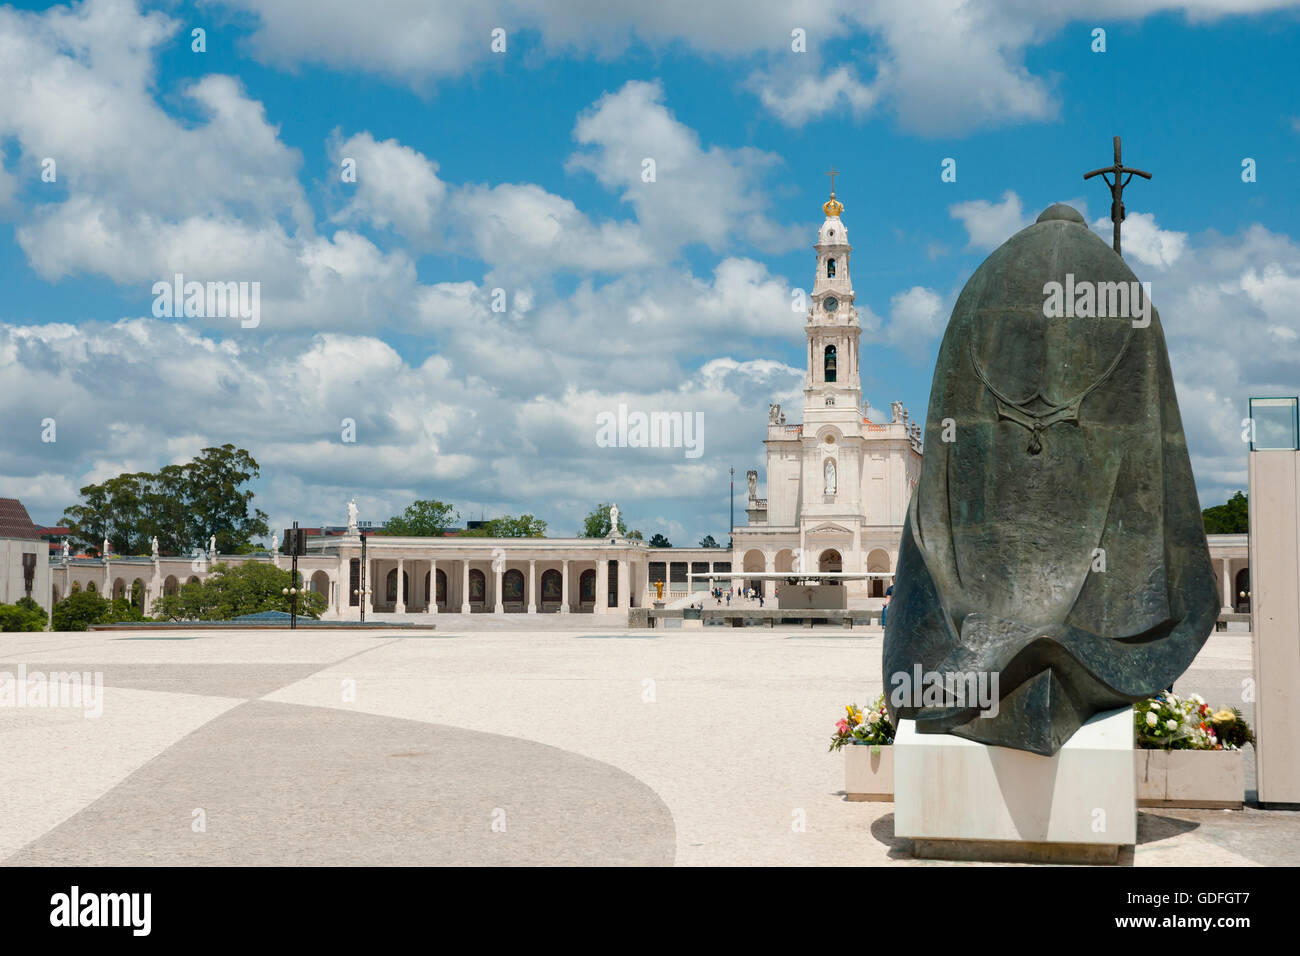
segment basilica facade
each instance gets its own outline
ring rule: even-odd
[[[801,423],[791,422],[781,405],[770,406],[766,434],[766,493],[760,496],[757,471],[749,472],[748,526],[735,528],[733,560],[738,571],[867,572],[883,573],[893,571],[908,503],[922,466],[921,429],[899,402],[893,402],[888,417],[875,413],[861,395],[861,332],[850,268],[851,247],[842,217],[844,208],[833,192],[822,208],[825,216],[815,243],[816,270],[804,332],[806,369]],[[850,597],[871,607],[881,604],[888,579],[879,577],[846,583]]]
[[[752,572],[866,572],[877,576],[844,582],[849,607],[879,607],[896,564],[903,526],[922,462],[922,428],[897,401],[886,415],[871,408],[860,392],[861,331],[850,270],[851,251],[841,205],[832,190],[815,243],[816,271],[804,327],[806,370],[800,423],[778,404],[769,406],[765,433],[766,487],[760,491],[758,471],[748,472],[747,524],[734,528],[731,548],[656,548],[616,533],[606,538],[533,538],[405,537],[364,533],[351,506],[345,534],[312,536],[298,564],[306,586],[326,598],[325,619],[423,619],[440,614],[599,614],[627,619],[630,609],[653,605],[661,585],[667,607],[700,601],[710,587],[751,587],[779,601],[777,581],[745,578]],[[160,556],[77,558],[65,552],[35,581],[47,604],[82,588],[132,600],[144,610],[188,581],[204,580],[217,565],[264,560],[286,568],[290,560],[273,545],[267,553],[234,555]],[[1245,535],[1215,535],[1209,538],[1225,611],[1239,610],[1250,588]],[[10,595],[15,594],[21,566],[16,556],[9,561]]]

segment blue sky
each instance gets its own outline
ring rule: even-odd
[[[203,445],[236,442],[262,462],[259,501],[277,524],[341,523],[350,496],[377,522],[418,496],[453,501],[465,517],[532,511],[565,535],[597,501],[616,499],[632,525],[682,544],[726,533],[726,468],[760,468],[767,401],[799,405],[803,318],[789,308],[789,289],[811,285],[813,242],[832,164],[854,250],[852,272],[863,324],[863,393],[877,410],[898,399],[923,419],[939,337],[958,290],[987,254],[1054,200],[1073,201],[1107,238],[1108,194],[1081,173],[1110,161],[1110,136],[1123,135],[1126,161],[1156,174],[1127,193],[1126,259],[1155,289],[1203,504],[1215,504],[1246,483],[1240,424],[1248,395],[1300,392],[1300,247],[1295,236],[1300,188],[1300,8],[1271,0],[1238,2],[964,3],[661,3],[649,9],[501,0],[475,4],[224,2],[142,5],[104,1],[52,8],[0,7],[0,116],[0,413],[6,423],[0,494],[22,497],[38,521],[54,523],[84,483],[193,456]],[[252,330],[226,319],[154,319],[152,283],[172,276],[262,282],[262,324]],[[595,414],[618,405],[705,414],[704,453],[595,447]],[[510,312],[490,312],[491,289],[505,289]],[[340,182],[342,158],[357,160],[358,183]],[[639,182],[644,156],[659,163],[654,184]],[[358,421],[356,444],[340,441],[341,419]],[[957,160],[957,182],[939,181],[944,157]],[[493,27],[506,29],[506,53],[489,50]],[[206,53],[190,50],[193,27],[206,29]],[[1241,181],[1242,158],[1256,160],[1257,182]],[[57,421],[58,441],[40,441],[43,419]],[[57,182],[41,181],[44,158],[56,160]],[[790,49],[793,29],[806,31],[806,53]],[[1092,51],[1094,28],[1106,29],[1106,52]]]

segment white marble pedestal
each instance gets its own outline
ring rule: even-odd
[[[978,743],[946,734],[918,734],[913,721],[903,720],[895,738],[895,835],[912,839],[915,856],[944,859],[1011,860],[1054,862],[1115,862],[1119,848],[1136,840],[1136,781],[1131,708],[1123,708],[1094,716],[1052,757]]]

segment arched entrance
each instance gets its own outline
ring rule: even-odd
[[[397,569],[395,568],[389,571],[386,577],[385,596],[387,604],[396,606],[398,597],[397,584]],[[402,576],[403,594],[403,603],[410,604],[411,596],[409,580],[409,574],[403,570]]]
[[[874,549],[867,556],[867,571],[877,573],[890,571],[889,555],[884,549]],[[873,577],[869,579],[870,583],[870,597],[883,598],[888,585],[888,578]]]
[[[328,608],[330,602],[330,580],[327,572],[323,570],[318,570],[312,574],[309,585],[311,591],[324,597]]]
[[[834,549],[826,549],[820,554],[818,568],[819,572],[826,573],[834,573],[843,571],[843,564],[842,557],[839,551]],[[839,584],[839,581],[831,581],[825,583],[830,583]]]
[[[483,571],[475,568],[469,571],[469,603],[471,607],[471,613],[477,610],[482,611],[486,601],[486,577]]]
[[[525,610],[524,603],[524,593],[525,581],[522,572],[518,569],[511,569],[505,571],[502,578],[502,601],[505,611],[513,613],[521,613]]]
[[[742,572],[757,572],[761,573],[767,570],[766,558],[763,552],[757,549],[751,549],[745,553],[742,563]],[[762,589],[763,580],[755,578],[742,581],[740,586],[746,589]]]
[[[560,571],[553,569],[548,569],[541,574],[541,590],[542,610],[558,610],[562,599],[562,577]]]
[[[596,579],[596,573],[594,569],[586,569],[579,575],[579,611],[594,611],[595,603]]]
[[[164,595],[169,596],[176,595],[179,590],[179,586],[178,579],[173,575],[168,575],[164,581],[163,591]]]

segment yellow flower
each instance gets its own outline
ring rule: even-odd
[[[1214,713],[1211,719],[1212,722],[1222,722],[1235,720],[1235,716],[1230,710],[1222,709],[1215,713]]]

